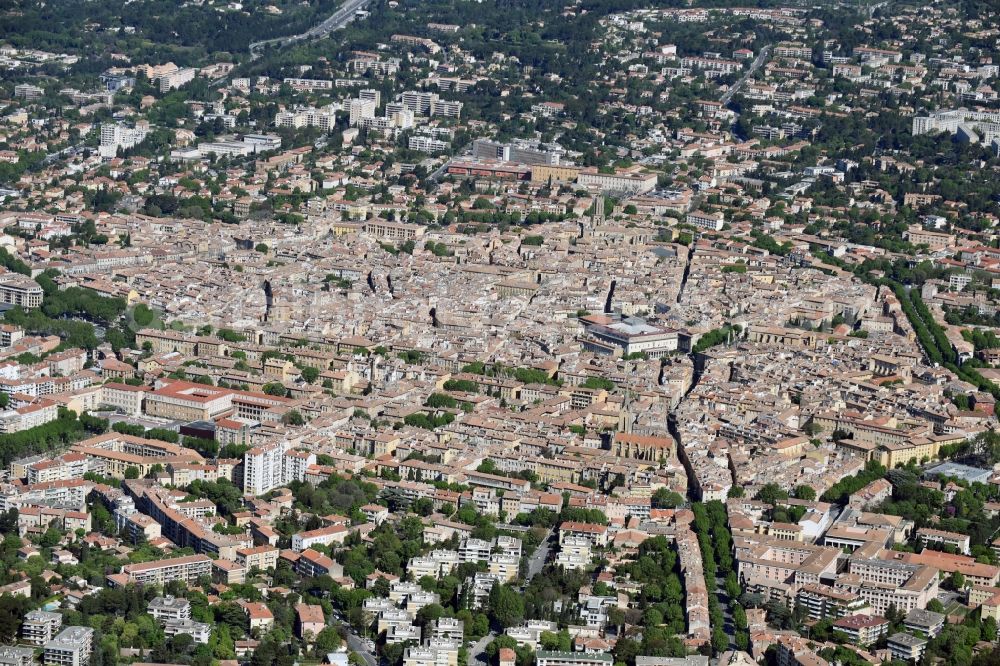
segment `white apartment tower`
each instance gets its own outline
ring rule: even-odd
[[[145,139],[149,129],[141,125],[132,127],[119,123],[104,123],[101,127],[101,135],[99,153],[102,158],[110,159],[115,157],[119,149],[127,149],[138,145]]]
[[[270,442],[250,449],[244,455],[244,492],[253,495],[261,495],[295,480],[303,481],[307,467],[316,463],[315,453],[292,450],[292,442],[283,440]]]

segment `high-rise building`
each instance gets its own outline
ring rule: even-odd
[[[415,91],[407,91],[402,93],[401,98],[402,103],[416,114],[429,114],[433,99],[437,99],[437,94]]]
[[[435,99],[431,101],[430,111],[430,115],[457,118],[461,116],[463,106],[463,102],[447,100]]]
[[[348,108],[349,125],[353,127],[361,124],[362,119],[375,117],[376,104],[374,100],[354,99],[347,102]]]
[[[291,450],[291,443],[284,440],[277,440],[249,449],[244,455],[244,492],[253,495],[260,495],[295,480],[302,481],[305,476],[305,470],[316,461],[315,453]]]
[[[169,91],[181,87],[195,78],[196,71],[192,68],[180,68],[159,77],[158,81],[161,93]]]
[[[336,121],[335,113],[337,109],[333,104],[322,108],[311,107],[277,112],[275,119],[275,126],[288,128],[317,127],[327,132],[334,128]]]
[[[115,157],[119,149],[128,149],[141,143],[147,136],[148,128],[141,126],[132,127],[119,123],[104,123],[101,127],[101,136],[99,150],[100,157],[108,159]]]
[[[364,89],[358,92],[358,98],[362,100],[366,100],[374,101],[376,108],[381,104],[381,96],[380,91],[373,89]]]

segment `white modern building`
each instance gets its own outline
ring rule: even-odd
[[[104,123],[101,127],[101,135],[99,153],[102,158],[109,159],[114,158],[120,149],[124,150],[135,146],[144,141],[148,133],[148,127],[142,126],[130,127],[121,123]]]

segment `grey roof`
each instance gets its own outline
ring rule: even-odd
[[[934,626],[943,622],[946,617],[942,614],[922,609],[914,608],[905,616],[905,623],[919,626]]]
[[[82,648],[82,642],[93,639],[94,629],[88,627],[76,626],[70,626],[63,629],[56,637],[44,644],[44,649],[76,650]]]
[[[928,641],[924,639],[917,637],[911,635],[903,632],[899,632],[889,637],[887,642],[890,644],[894,643],[906,647],[918,647],[926,644]]]

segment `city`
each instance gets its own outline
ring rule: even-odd
[[[270,2],[68,0],[58,10],[30,0],[0,8],[0,553],[0,666],[754,666],[1000,664],[1000,315],[1000,11],[984,1],[846,3],[596,0],[377,0]]]

